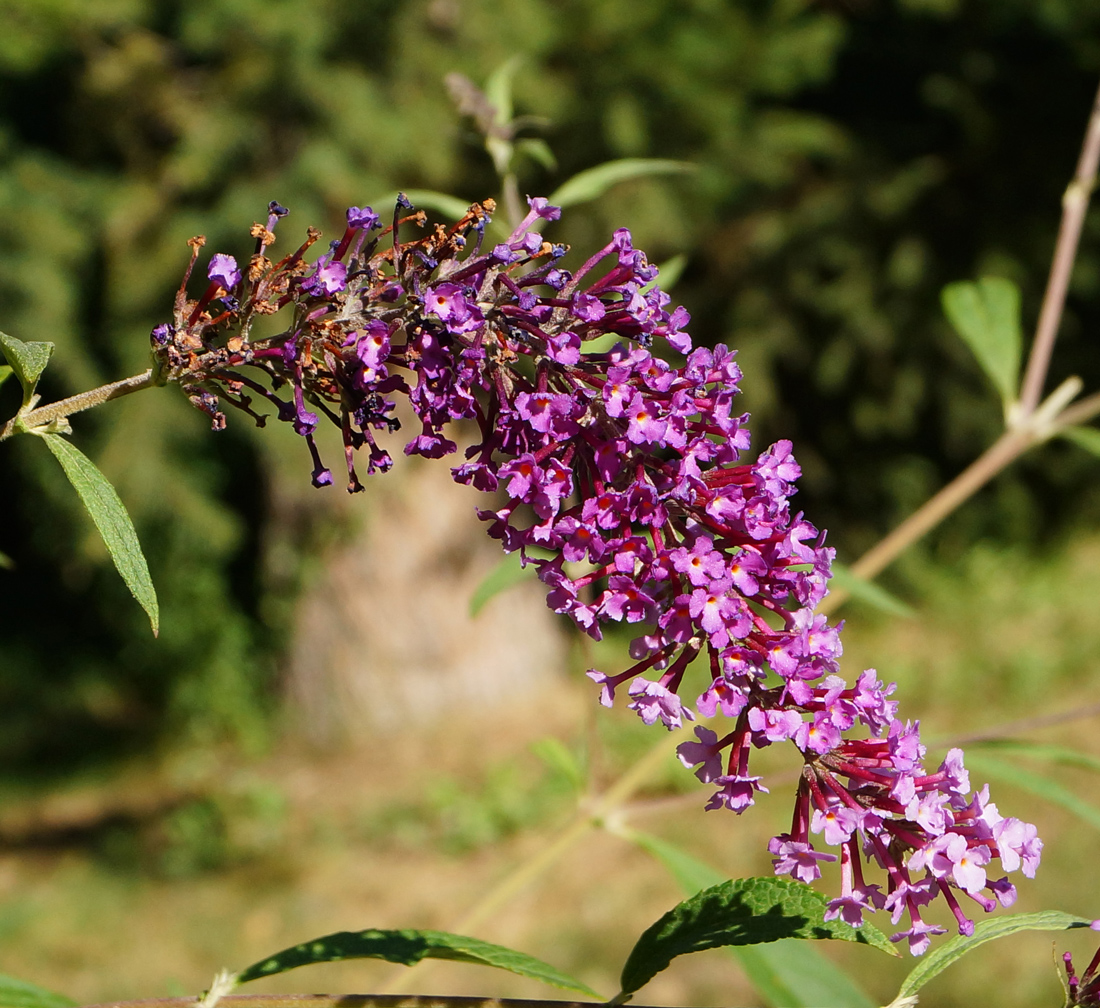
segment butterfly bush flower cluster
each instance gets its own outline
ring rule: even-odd
[[[1013,885],[990,874],[994,858],[1004,870],[1034,875],[1042,846],[1032,825],[999,815],[985,788],[973,795],[959,749],[929,773],[916,725],[898,720],[892,694],[869,669],[850,687],[839,675],[840,631],[814,609],[826,594],[833,554],[819,531],[789,505],[800,470],[784,440],[749,461],[748,415],[736,411],[740,370],[727,347],[694,347],[685,329],[689,315],[655,285],[657,272],[624,229],[573,272],[562,265],[567,248],[545,241],[538,230],[560,212],[538,197],[512,234],[488,240],[493,201],[473,205],[460,222],[401,241],[398,229],[425,224],[402,196],[387,226],[371,208],[350,208],[344,233],[310,263],[305,256],[320,234],[311,228],[301,246],[277,260],[270,252],[285,208],[272,202],[266,223],[253,224],[254,251],[246,265],[221,252],[209,259],[206,289],[194,300],[186,291],[203,242],[193,238],[191,263],[177,297],[174,320],[153,330],[154,355],[164,379],[177,381],[220,429],[226,403],[264,421],[253,405],[265,401],[306,440],[317,486],[334,482],[313,438],[322,414],[342,431],[349,492],[363,489],[355,464],[362,449],[367,472],[388,470],[393,462],[375,434],[397,430],[396,396],[406,397],[419,423],[404,452],[436,459],[458,451],[448,427],[463,420],[479,434],[452,471],[455,480],[496,496],[494,504],[478,512],[493,537],[536,567],[551,606],[597,640],[608,622],[638,624],[630,668],[612,673],[590,670],[608,707],[620,693],[644,721],[675,729],[701,715],[727,717],[731,731],[699,726],[677,754],[714,791],[706,807],[743,812],[765,788],[749,767],[752,750],[789,740],[804,759],[791,830],[770,842],[776,872],[813,882],[823,862],[840,861],[842,893],[829,904],[829,916],[859,926],[866,912],[882,909],[909,926],[893,936],[919,955],[941,928],[922,920],[921,909],[942,895],[964,934],[973,931],[959,895],[987,910],[1014,900]],[[885,871],[885,889],[864,879],[863,861]],[[704,688],[692,705],[685,700],[689,668]],[[266,317],[289,316],[281,329]]]

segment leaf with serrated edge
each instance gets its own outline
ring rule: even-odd
[[[925,984],[972,949],[991,940],[1028,930],[1056,931],[1087,927],[1092,923],[1089,919],[1057,911],[1042,911],[1035,913],[1002,916],[979,922],[970,937],[958,935],[927,953],[905,979],[899,991],[898,999],[913,995]]]
[[[304,965],[358,958],[375,958],[411,966],[425,958],[443,959],[496,967],[564,989],[577,991],[598,999],[601,996],[579,981],[560,972],[552,966],[526,954],[474,938],[430,930],[395,930],[368,929],[358,932],[338,932],[286,949],[247,968],[238,975],[238,982],[242,983],[287,971]]]
[[[57,434],[43,433],[41,437],[60,464],[96,526],[119,573],[134,597],[147,613],[155,637],[159,630],[159,607],[147,564],[131,519],[113,486],[91,461],[65,438]]]
[[[833,1008],[874,1008],[874,1003],[847,973],[819,952],[812,943],[795,939],[781,939],[772,943],[729,948],[757,992],[772,1005],[784,1008],[817,1008],[823,1004]],[[658,859],[689,895],[723,881],[723,874],[674,845],[660,838],[629,830],[624,835]]]
[[[549,196],[549,204],[565,208],[599,198],[615,185],[625,181],[646,176],[666,174],[679,174],[694,171],[696,166],[690,163],[664,159],[625,158],[606,162],[592,168],[581,171],[566,181]]]
[[[1016,285],[1003,277],[986,276],[976,283],[963,281],[947,285],[940,294],[944,311],[955,330],[962,337],[997,390],[1006,406],[1016,398],[1022,341],[1020,322],[1020,293]]]
[[[24,342],[0,332],[0,348],[23,387],[23,405],[26,406],[30,401],[38,381],[48,362],[54,347],[53,342]]]
[[[894,956],[898,955],[881,932],[867,924],[857,930],[839,921],[825,921],[826,899],[804,883],[789,879],[771,877],[731,880],[704,890],[679,904],[643,933],[629,956],[621,977],[622,995],[634,993],[679,955],[723,946],[750,945],[786,938],[849,940],[873,945]]]
[[[0,1008],[69,1008],[79,1003],[69,998],[20,979],[0,974]]]

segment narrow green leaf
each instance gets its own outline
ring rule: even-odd
[[[658,276],[646,284],[641,290],[645,292],[655,287],[660,286],[661,290],[667,293],[673,288],[680,278],[688,262],[687,254],[679,253],[658,266]]]
[[[1066,809],[1094,827],[1100,830],[1100,809],[1086,802],[1078,795],[1053,778],[1023,768],[1016,764],[1010,764],[991,756],[972,752],[967,752],[966,761],[971,771],[977,769],[982,776],[1018,788]]]
[[[577,991],[599,999],[600,995],[578,981],[535,958],[520,952],[473,938],[433,930],[390,930],[369,929],[358,932],[338,932],[286,949],[247,968],[237,978],[240,983],[284,972],[304,965],[358,958],[375,958],[411,966],[425,958],[443,959],[496,967],[564,989]]]
[[[1013,754],[1069,766],[1074,766],[1100,773],[1100,757],[1084,752],[1064,747],[1022,741],[993,739],[968,743],[967,752],[969,761],[974,748],[989,749],[1001,754]]]
[[[472,594],[469,605],[470,617],[476,617],[484,607],[492,598],[516,584],[534,578],[537,570],[532,564],[522,568],[518,551],[504,556],[479,583]]]
[[[911,618],[915,615],[912,608],[872,581],[855,575],[844,565],[834,562],[832,566],[833,579],[836,586],[845,590],[854,599],[865,603],[888,614],[904,618]]]
[[[1095,455],[1100,456],[1100,430],[1092,427],[1082,426],[1070,426],[1060,430],[1059,435]]]
[[[531,744],[530,749],[549,769],[556,772],[566,779],[577,793],[583,792],[586,785],[586,775],[583,761],[559,739],[553,736],[547,736]]]
[[[147,613],[155,637],[159,631],[159,609],[154,586],[132,522],[122,502],[114,488],[93,463],[65,438],[58,434],[42,433],[41,437],[60,464],[96,526],[119,573],[134,597]]]
[[[0,1008],[71,1008],[79,1003],[76,1001],[23,980],[0,974]]]
[[[557,160],[548,144],[541,138],[528,137],[516,141],[515,146],[516,153],[525,155],[529,157],[548,171],[555,171],[557,167]]]
[[[513,80],[523,61],[523,56],[515,55],[507,60],[491,73],[486,82],[484,90],[486,97],[495,109],[494,123],[498,126],[508,126],[511,122],[513,115],[512,86]]]
[[[13,368],[9,365],[0,365],[0,387],[14,372]]]
[[[973,935],[967,937],[959,935],[928,952],[908,975],[900,988],[897,1000],[914,994],[930,980],[971,950],[989,941],[1024,931],[1059,931],[1091,926],[1089,919],[1057,911],[1042,911],[1035,913],[1001,916],[976,923]]]
[[[832,1008],[874,1008],[874,1003],[847,973],[822,954],[809,942],[793,939],[781,939],[768,944],[730,947],[729,951],[738,961],[755,990],[775,1008],[818,1008],[824,1004]],[[688,895],[723,881],[722,874],[676,846],[662,839],[630,830],[626,835],[662,863]]]
[[[562,207],[573,206],[600,197],[617,184],[629,180],[646,176],[669,174],[679,174],[694,171],[696,166],[690,163],[664,159],[625,158],[606,162],[578,173],[566,181],[549,196],[549,203]]]
[[[0,332],[0,346],[9,365],[17,376],[23,388],[23,405],[26,406],[30,401],[38,381],[47,364],[54,347],[53,342],[24,342]]]
[[[986,276],[975,283],[963,281],[946,285],[941,294],[941,304],[951,324],[967,344],[1000,395],[1006,408],[1017,396],[1022,340],[1020,320],[1020,295],[1018,287],[1011,281],[1001,277]]]
[[[732,880],[707,888],[679,904],[643,933],[629,956],[621,977],[622,995],[636,992],[679,955],[724,946],[753,945],[785,938],[849,940],[873,945],[894,956],[899,955],[881,932],[869,925],[856,929],[837,921],[825,921],[826,900],[822,894],[795,880],[772,877]]]

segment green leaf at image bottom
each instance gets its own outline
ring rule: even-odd
[[[60,994],[55,993],[23,980],[0,974],[0,1008],[72,1008],[77,1002]]]
[[[114,487],[89,459],[60,434],[44,433],[39,435],[60,464],[97,528],[119,573],[135,598],[147,613],[154,635],[159,632],[159,610],[155,590],[132,522]]]
[[[1029,930],[1056,931],[1088,927],[1093,923],[1089,919],[1058,911],[1041,912],[1003,916],[979,922],[971,936],[958,935],[926,954],[921,961],[908,975],[902,985],[895,1003],[912,996],[926,983],[971,950],[986,942],[1020,932]]]
[[[679,955],[723,946],[752,945],[788,938],[815,939],[837,939],[870,944],[894,956],[898,955],[884,935],[868,923],[857,929],[838,921],[823,920],[827,904],[824,896],[807,885],[790,879],[766,877],[733,880],[708,888],[681,903],[644,932],[632,951],[623,970],[619,999],[638,990]]]
[[[781,939],[770,943],[729,947],[728,951],[737,960],[748,979],[763,1000],[776,1008],[874,1008],[874,1003],[848,974],[820,952],[813,943],[796,939]],[[675,845],[661,838],[631,830],[622,834],[659,860],[689,895],[725,881],[724,875]]]
[[[390,930],[369,929],[359,932],[338,932],[284,950],[249,967],[238,975],[238,982],[242,983],[279,973],[305,965],[356,958],[375,958],[410,966],[426,958],[443,959],[496,967],[564,989],[577,991],[602,1001],[600,995],[575,979],[560,972],[552,966],[524,953],[469,937],[431,930]]]

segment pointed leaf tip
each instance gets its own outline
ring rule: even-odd
[[[48,362],[54,347],[53,342],[25,342],[0,332],[0,346],[10,367],[20,382],[23,389],[23,406],[29,405],[38,381]]]
[[[1022,341],[1020,314],[1020,291],[1013,282],[1003,277],[985,276],[976,283],[963,281],[947,285],[940,295],[945,314],[958,334],[966,343],[1000,395],[1006,409],[1017,397]]]
[[[928,952],[904,980],[894,1005],[899,1005],[902,999],[912,996],[929,981],[974,948],[998,938],[1028,930],[1052,931],[1089,927],[1092,922],[1088,918],[1080,917],[1059,911],[1041,911],[1041,912],[1001,916],[977,923],[971,936],[958,935]]]
[[[116,568],[134,597],[147,613],[154,637],[159,635],[159,605],[147,564],[132,521],[113,486],[93,463],[70,442],[59,434],[41,433],[41,437],[60,464],[97,528]]]
[[[426,958],[444,959],[495,967],[567,990],[577,991],[602,1001],[601,996],[585,985],[548,964],[524,953],[477,939],[439,931],[366,929],[358,932],[340,932],[324,936],[284,950],[254,964],[237,975],[239,984],[306,965],[355,958],[375,958],[410,966]]]

